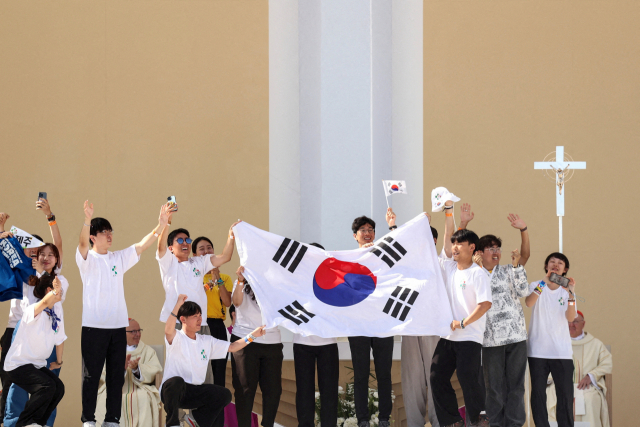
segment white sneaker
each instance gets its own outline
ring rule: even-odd
[[[102,425],[102,427],[119,427],[119,423],[113,422],[103,422]]]
[[[44,427],[38,424],[34,423],[32,424],[31,424],[25,427]]]
[[[96,422],[94,421],[88,421],[83,423],[83,427],[96,427]]]

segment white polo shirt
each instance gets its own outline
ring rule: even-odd
[[[210,336],[196,333],[196,339],[194,340],[188,337],[183,330],[176,330],[176,333],[170,345],[165,337],[165,343],[167,351],[162,384],[167,380],[174,377],[182,377],[186,383],[194,385],[200,385],[204,383],[210,359],[222,359],[226,358],[230,343],[227,341],[219,340]]]
[[[4,367],[5,371],[11,371],[21,366],[30,364],[39,369],[47,365],[47,360],[51,355],[52,349],[56,346],[62,344],[67,338],[64,327],[64,318],[62,310],[62,304],[58,302],[54,304],[53,310],[56,316],[60,319],[57,330],[53,330],[51,317],[43,311],[35,317],[35,303],[24,308],[22,319],[14,340],[5,359]]]
[[[178,258],[168,249],[161,259],[156,251],[156,258],[159,264],[161,277],[165,293],[165,301],[160,316],[160,321],[166,322],[177,302],[177,298],[181,294],[187,295],[187,301],[195,302],[200,306],[203,319],[207,319],[207,297],[203,282],[203,278],[205,274],[214,268],[211,262],[211,255],[207,255],[190,257],[186,262],[179,262]]]

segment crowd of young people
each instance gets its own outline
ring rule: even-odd
[[[128,318],[123,275],[139,261],[141,254],[157,240],[156,256],[166,297],[159,318],[165,325],[166,364],[160,393],[170,427],[179,425],[181,418],[201,426],[222,427],[223,409],[232,399],[224,384],[227,357],[230,352],[238,426],[251,427],[253,405],[258,384],[262,392],[262,426],[273,427],[280,400],[283,348],[279,328],[264,328],[259,304],[240,266],[235,284],[217,268],[231,260],[234,248],[233,223],[221,255],[215,255],[212,241],[205,236],[192,240],[186,228],[169,229],[176,206],[168,204],[161,206],[157,225],[137,243],[119,251],[109,251],[113,241],[113,228],[107,219],[93,217],[94,207],[86,200],[76,259],[83,285],[83,307],[81,345],[83,368],[81,421],[85,427],[95,426],[97,393],[102,369],[106,367],[106,412],[103,427],[119,426]],[[432,426],[464,426],[451,380],[455,370],[463,392],[468,426],[521,426],[525,423],[524,382],[527,360],[531,371],[531,403],[536,426],[548,426],[546,403],[547,377],[552,374],[558,398],[557,415],[559,427],[572,426],[573,372],[571,341],[566,322],[576,318],[574,279],[558,285],[569,270],[569,261],[563,253],[551,253],[544,262],[544,279],[529,284],[524,267],[531,253],[527,225],[513,213],[507,218],[521,236],[521,248],[511,252],[511,263],[501,266],[502,240],[491,233],[481,237],[467,228],[474,215],[466,202],[461,207],[461,225],[454,231],[453,202],[445,202],[444,244],[439,260],[454,318],[449,336],[402,337],[402,388],[409,427],[424,426],[427,410]],[[64,320],[62,304],[70,284],[62,275],[62,239],[48,201],[40,198],[35,206],[46,214],[54,243],[23,251],[4,226],[9,216],[0,212],[0,241],[4,253],[12,248],[34,272],[23,288],[23,299],[12,300],[10,319],[2,340],[2,389],[19,388],[25,395],[15,426],[53,426],[52,414],[64,394],[64,386],[55,373],[63,364]],[[314,426],[316,365],[321,400],[320,423],[323,427],[337,424],[339,362],[336,339],[293,336],[297,390],[296,403],[299,426]],[[392,407],[391,375],[393,338],[349,337],[354,373],[355,407],[359,427],[368,427],[373,414],[369,413],[368,396],[371,353],[374,361],[379,400],[378,426],[389,427]],[[374,244],[376,223],[363,215],[353,220],[352,234],[360,248]],[[236,312],[229,342],[224,324],[227,310]],[[528,336],[520,297],[533,310]],[[390,208],[385,216],[390,230],[396,228],[396,215]],[[2,409],[6,425],[10,405],[4,392]],[[214,371],[212,384],[206,384],[207,369]],[[438,231],[431,226],[433,241],[437,243]]]

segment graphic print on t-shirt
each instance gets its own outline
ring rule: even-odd
[[[202,359],[202,360],[206,360],[207,358],[206,353],[204,349],[202,349],[200,354]]]
[[[113,277],[117,276],[118,273],[116,269],[116,265],[114,265],[111,270],[112,271],[112,275]]]
[[[562,307],[564,304],[564,298],[561,296],[558,301]]]
[[[199,277],[201,274],[200,270],[194,267],[192,271],[193,271],[194,275],[194,277]]]
[[[464,291],[466,288],[466,280],[464,280],[460,283],[459,284],[460,288]]]

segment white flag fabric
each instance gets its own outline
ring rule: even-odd
[[[432,335],[445,336],[450,334],[449,326],[453,318],[428,220],[423,213],[409,222],[376,241],[372,247],[346,251],[327,251],[264,231],[243,222],[234,227],[238,251],[248,281],[262,310],[263,322],[269,328],[280,324],[295,333],[325,337],[363,336],[382,337],[398,335]]]
[[[43,242],[31,235],[25,231],[18,228],[14,226],[10,227],[10,231],[18,241],[21,245],[23,249],[30,248],[34,248],[44,246]]]
[[[387,196],[394,194],[407,194],[407,190],[405,181],[389,180],[383,180],[383,185]]]

